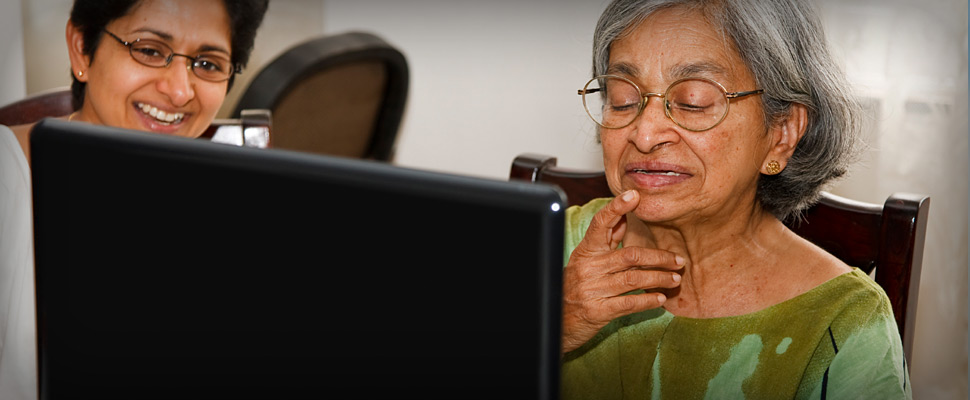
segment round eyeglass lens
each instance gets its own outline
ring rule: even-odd
[[[597,77],[587,83],[583,96],[583,101],[587,111],[591,118],[600,125],[609,128],[619,128],[624,127],[632,122],[638,114],[642,98],[638,89],[632,83],[620,78],[610,77]]]
[[[669,88],[665,96],[669,116],[676,123],[687,130],[700,131],[710,129],[719,123],[726,114],[728,102],[724,92],[720,87],[708,81],[696,79],[688,79],[676,83]]]
[[[192,68],[195,74],[201,78],[204,79],[217,82],[228,79],[233,72],[230,61],[224,58],[207,56],[199,56],[193,63]]]
[[[153,67],[163,67],[167,64],[169,55],[172,55],[172,50],[165,45],[159,42],[138,40],[131,44],[130,49],[130,53],[135,60],[145,65]]]

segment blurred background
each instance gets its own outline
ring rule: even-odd
[[[248,69],[239,77],[220,115],[225,118],[248,83],[261,67],[291,46],[316,36],[354,31],[373,32],[405,53],[410,69],[410,91],[393,162],[400,166],[506,180],[512,159],[520,153],[532,152],[558,156],[560,166],[590,169],[603,168],[593,129],[575,92],[590,78],[591,35],[605,0],[407,0],[272,0]],[[932,196],[920,290],[911,380],[916,399],[967,399],[968,255],[968,80],[967,1],[955,0],[816,0],[832,46],[870,113],[865,137],[870,147],[848,177],[829,188],[836,194],[880,205],[892,192],[913,192]],[[0,106],[35,93],[71,84],[64,35],[71,0],[16,0],[0,4],[0,101]]]

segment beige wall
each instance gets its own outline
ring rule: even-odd
[[[289,46],[316,35],[358,29],[373,31],[401,49],[409,59],[412,77],[407,112],[399,139],[397,165],[505,179],[512,157],[523,152],[540,152],[559,156],[561,165],[582,168],[602,167],[591,127],[574,92],[588,77],[591,28],[605,1],[573,0],[486,1],[464,0],[273,0],[249,67],[239,79],[224,108],[228,109],[260,67]],[[917,398],[967,399],[967,243],[967,136],[967,2],[959,0],[818,0],[833,44],[860,92],[871,100],[870,152],[833,191],[857,199],[879,203],[893,191],[928,193],[932,198],[919,303],[912,381]],[[27,94],[70,83],[63,33],[70,0],[22,0]]]
[[[24,40],[26,72],[26,86],[27,94],[32,94],[54,88],[70,85],[71,77],[70,65],[68,61],[65,34],[66,23],[71,5],[70,0],[23,0],[21,3],[23,10]]]
[[[0,5],[0,38],[6,38],[0,42],[0,81],[0,104],[5,104],[22,98],[26,92],[25,83],[23,79],[24,73],[24,56],[23,25],[21,7],[20,2],[5,2]]]

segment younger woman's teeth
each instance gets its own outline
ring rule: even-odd
[[[161,123],[166,124],[171,124],[182,121],[184,114],[180,112],[174,113],[169,113],[159,110],[155,107],[142,103],[138,103],[137,105],[143,113],[149,115]]]

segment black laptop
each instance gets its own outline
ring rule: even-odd
[[[31,136],[34,203],[39,384],[40,399],[247,398],[523,398],[550,399],[558,397],[563,213],[564,197],[553,187],[416,170],[381,163],[276,150],[254,149],[49,119],[35,126]]]

